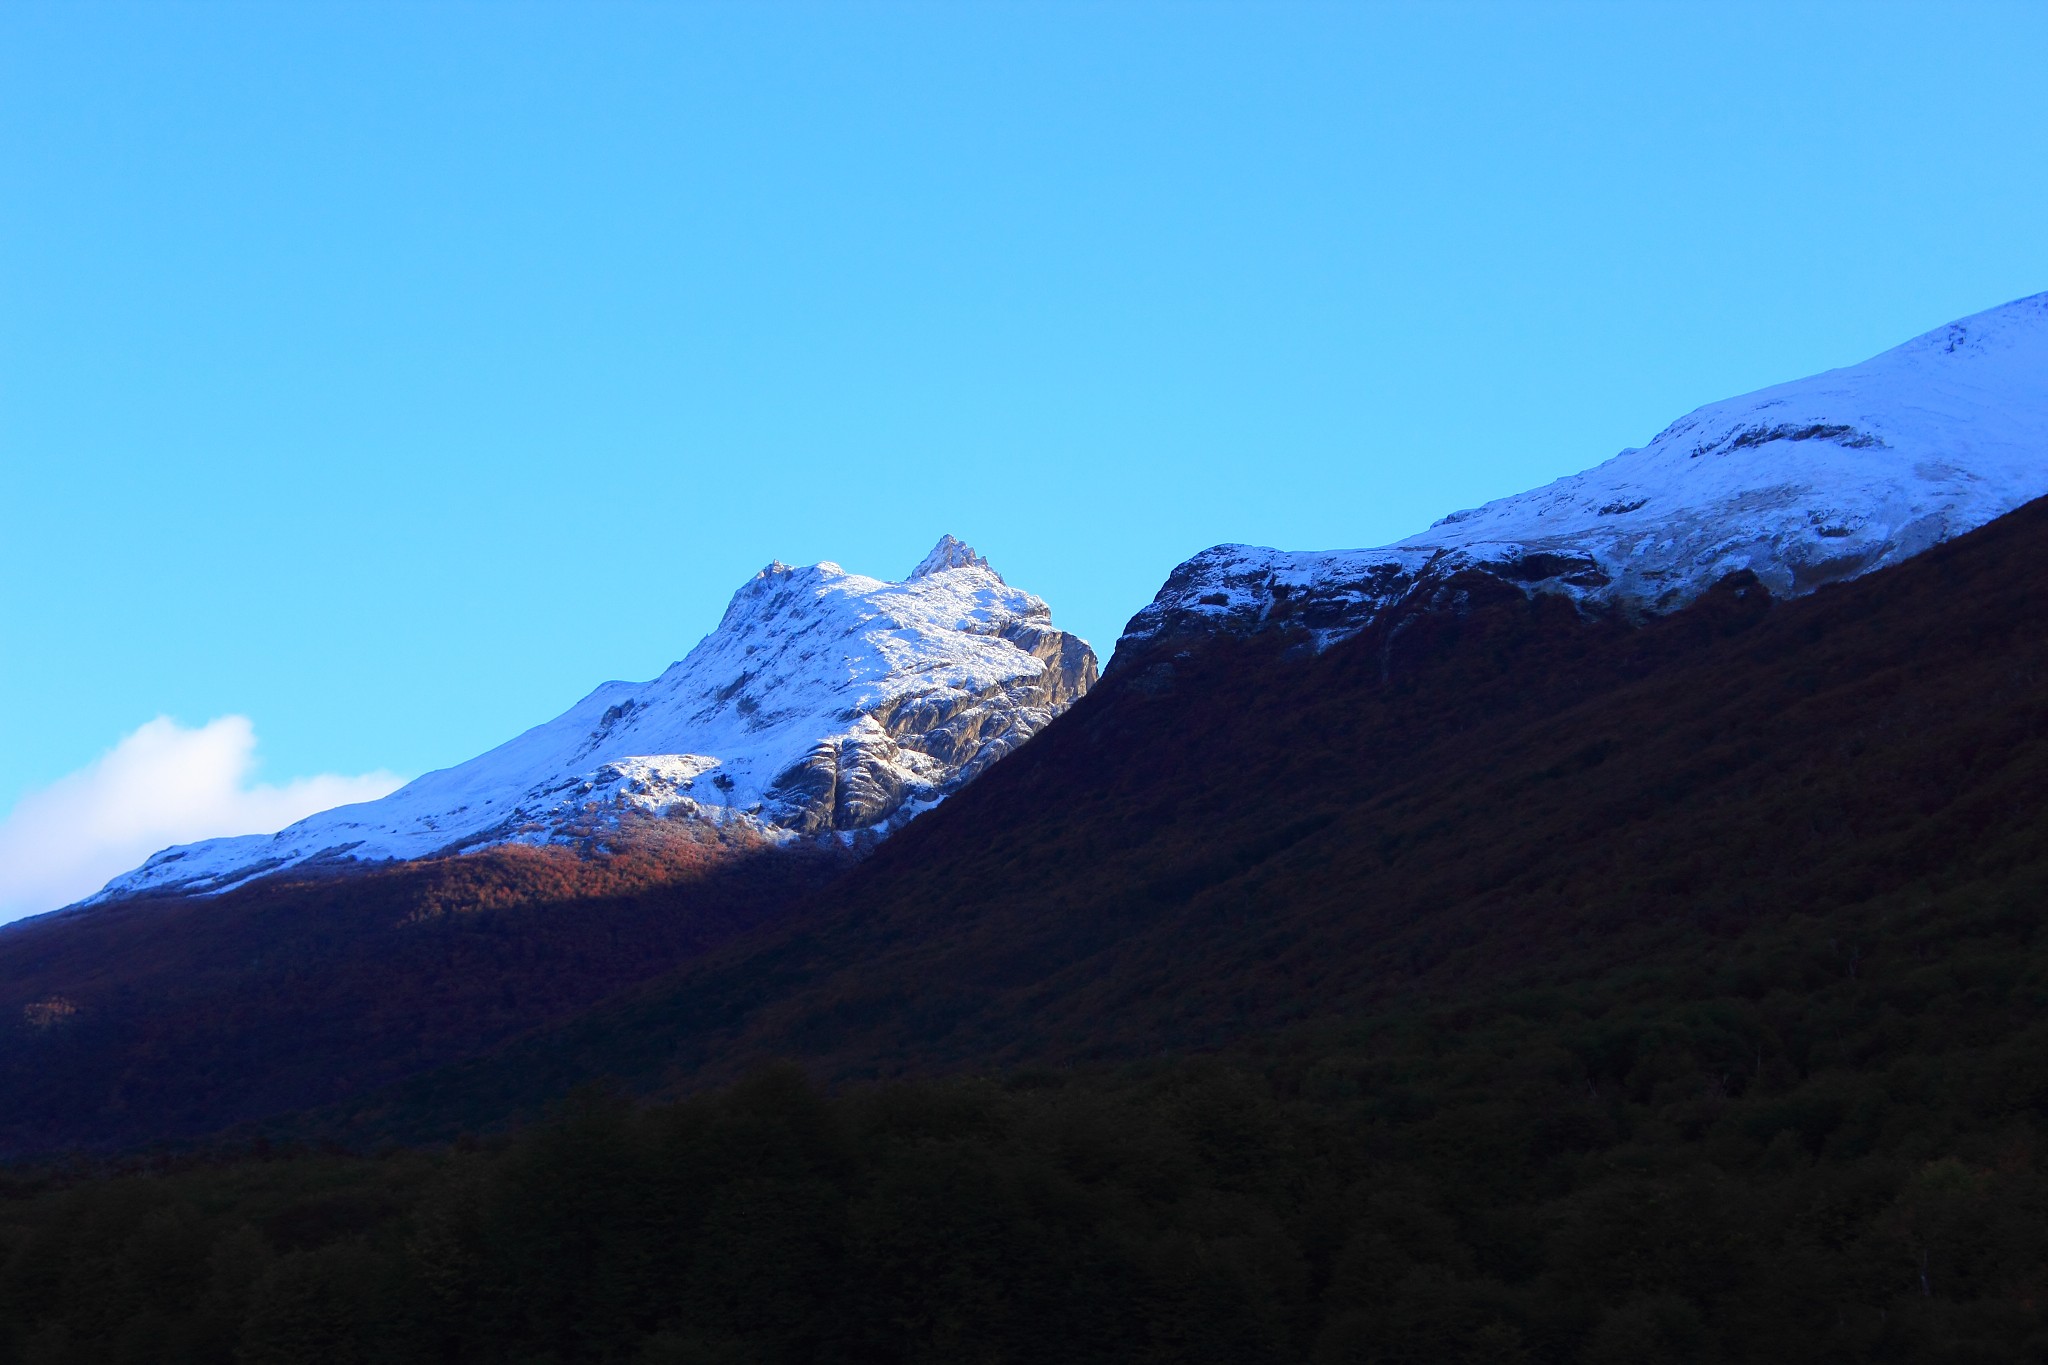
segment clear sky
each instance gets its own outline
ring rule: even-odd
[[[1048,4],[7,3],[0,20],[0,809],[114,781],[100,755],[196,734],[232,789],[271,784],[217,821],[252,820],[283,784],[446,766],[556,713],[602,679],[651,677],[710,629],[736,586],[775,557],[898,578],[946,531],[966,538],[1103,652],[1179,559],[1221,540],[1310,548],[1370,545],[1601,460],[1700,403],[1858,359],[1955,317],[2048,287],[2048,5]]]

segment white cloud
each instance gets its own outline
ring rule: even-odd
[[[220,836],[274,832],[316,811],[386,795],[404,781],[382,770],[359,776],[319,775],[276,785],[254,783],[256,736],[249,718],[230,715],[191,729],[163,716],[142,725],[90,765],[22,798],[0,823],[0,922],[65,905],[92,893],[112,877],[139,865],[151,854],[169,845]]]

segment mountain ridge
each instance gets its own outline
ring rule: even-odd
[[[1912,385],[1864,365],[1704,409],[1659,438],[1677,477],[1727,481],[1766,458],[1860,479],[1865,503],[1835,501],[1846,535],[1812,519],[1815,479],[1749,508],[1792,536],[1775,542],[1749,521],[1710,542],[1643,531],[1650,504],[1606,512],[1618,462],[1446,522],[1471,544],[1285,557],[1209,594],[1180,570],[1126,633],[1102,689],[1089,688],[1094,658],[969,548],[948,536],[900,585],[855,577],[834,565],[769,565],[734,597],[701,672],[663,706],[713,708],[744,736],[781,714],[763,683],[773,658],[816,658],[818,596],[836,592],[874,614],[873,676],[913,682],[863,693],[863,710],[807,698],[801,742],[674,820],[647,808],[717,774],[629,761],[729,756],[717,747],[653,743],[646,685],[599,688],[558,734],[582,774],[608,763],[604,788],[542,842],[576,856],[550,871],[544,920],[611,876],[601,861],[644,834],[683,837],[692,874],[732,854],[727,841],[831,854],[804,870],[640,889],[616,922],[594,912],[585,928],[615,944],[573,1008],[677,970],[702,988],[640,1030],[666,1075],[709,1075],[737,1055],[785,1050],[833,1067],[1013,1062],[1019,1003],[1040,1035],[1066,1037],[1085,1058],[1095,1029],[1121,1037],[1132,1010],[1210,1011],[1216,989],[1237,992],[1236,1018],[1264,1017],[1267,967],[1235,956],[1201,980],[1170,966],[1199,918],[1258,917],[1258,888],[1303,857],[1353,865],[1358,880],[1471,822],[1475,791],[1520,802],[1634,744],[1584,707],[1678,650],[1710,690],[1724,685],[1755,619],[1869,599],[1871,573],[1916,585],[1914,632],[1932,629],[1928,577],[1957,571],[1956,544],[1998,543],[2015,582],[1972,568],[1981,595],[2029,589],[2038,566],[2013,550],[2016,526],[2039,527],[2039,505],[1953,535],[2048,473],[2047,397],[2048,295],[1888,351]],[[231,933],[191,896],[169,896],[177,923],[138,954],[89,906],[0,939],[0,978],[33,1025],[2,1042],[13,1095],[55,1094],[45,1060],[75,1043],[86,1092],[51,1105],[53,1126],[91,1141],[141,1132],[178,1073],[153,1074],[178,1049],[239,1049],[250,1024],[297,1020],[332,1043],[391,991],[474,1001],[473,982],[446,979],[453,960],[367,921],[342,948],[372,988],[326,992],[316,1010],[280,996],[277,964],[218,950]],[[450,942],[476,968],[546,989],[546,973],[501,911],[532,869],[445,871],[429,861],[418,873],[482,883],[451,900],[488,951]],[[267,882],[251,873],[234,913],[254,942],[300,943],[305,919],[340,905],[316,857]],[[1626,597],[1643,564],[1612,571],[1564,532],[1494,555],[1501,516],[1602,530],[1601,554],[1636,544],[1686,570],[1647,600]],[[378,1080],[506,1039],[517,1011],[478,1024],[457,1006],[433,1054],[375,1058]],[[835,881],[856,859],[846,836],[890,829],[930,804],[908,747],[959,782],[994,770]],[[1557,712],[1588,732],[1506,788],[1496,773]],[[290,1079],[291,1058],[263,1057],[281,1072],[239,1077],[236,1118],[256,1119]],[[217,996],[254,1002],[236,1019],[211,1018],[165,963],[204,969]],[[1440,881],[1499,863],[1505,839],[1453,853]],[[1855,426],[1784,395],[1864,397]],[[1444,793],[1421,756],[1434,745],[1468,782]],[[1952,446],[1939,470],[1913,424],[1928,413]],[[1231,1032],[1216,1021],[1160,1028],[1173,1046]],[[90,939],[132,959],[102,971],[77,950]],[[1438,815],[1411,829],[1400,804],[1421,791]],[[945,648],[934,671],[899,668],[922,659],[926,625]],[[392,883],[401,927],[416,921],[412,884]],[[702,905],[702,925],[681,936],[665,917]],[[1768,708],[1798,709],[1762,664]],[[1652,773],[1638,797],[1649,809],[1672,795]],[[1311,881],[1298,897],[1329,914],[1329,887]],[[1717,716],[1703,735],[1744,731],[1748,717]],[[1286,971],[1319,981],[1332,964],[1292,960]],[[1091,958],[1139,921],[1144,941]],[[1640,699],[1627,703],[1645,728],[1667,723]],[[1663,696],[1675,716],[1694,703],[1681,690]],[[379,944],[403,949],[380,978]],[[1612,805],[1598,783],[1573,799]],[[1964,394],[1949,366],[1984,380]]]
[[[1580,473],[1440,519],[1428,529],[1379,549],[1308,552],[1219,544],[1178,565],[1153,601],[1132,618],[1117,649],[1160,636],[1280,628],[1318,649],[1356,632],[1428,574],[1441,578],[1465,568],[1478,568],[1529,591],[1561,595],[1584,609],[1636,615],[1681,607],[1731,571],[1750,570],[1775,596],[1790,597],[1903,560],[2048,493],[2048,293],[2041,292],[1944,325],[1862,362],[1706,405],[1673,422],[1650,441]]]

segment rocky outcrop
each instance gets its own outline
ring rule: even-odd
[[[910,692],[860,717],[847,732],[824,739],[777,779],[771,794],[769,819],[801,834],[858,830],[897,823],[952,793],[1021,744],[1087,692],[1099,674],[1096,658],[1084,640],[1052,627],[1048,616],[1016,619],[1003,625],[996,634],[1043,665],[1038,672],[1009,679],[975,693],[957,690]],[[948,566],[988,569],[984,561]]]

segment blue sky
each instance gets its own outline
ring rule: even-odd
[[[560,710],[602,679],[651,677],[708,631],[737,585],[773,557],[899,577],[946,531],[965,537],[1102,651],[1178,560],[1219,540],[1305,548],[1368,545],[1601,460],[1697,404],[1863,357],[1954,317],[2048,287],[2047,7],[2035,5],[978,5],[10,4],[0,30],[0,809],[82,768],[159,715],[186,726],[246,716],[261,744],[218,731],[239,782],[423,770],[463,759]]]

